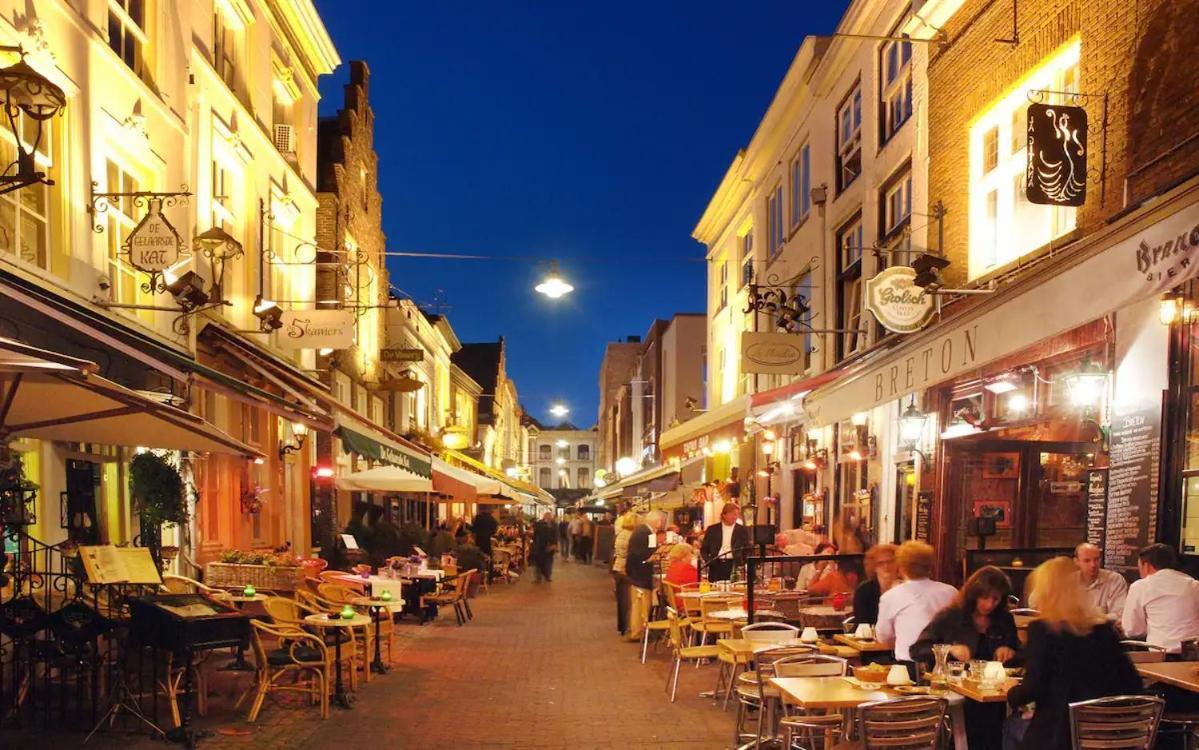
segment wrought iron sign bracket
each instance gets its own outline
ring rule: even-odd
[[[105,225],[98,217],[107,212],[113,199],[131,198],[133,207],[148,207],[152,201],[158,201],[161,208],[170,208],[179,205],[186,205],[193,194],[189,190],[187,185],[182,185],[180,191],[172,192],[139,191],[135,192],[101,192],[97,191],[99,184],[93,180],[91,184],[89,200],[89,212],[93,217],[93,231],[102,234],[105,230]]]

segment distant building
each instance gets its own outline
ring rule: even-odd
[[[639,336],[629,336],[623,341],[608,343],[600,368],[599,377],[600,402],[597,427],[599,441],[597,467],[612,472],[618,459],[633,452],[635,444],[632,432],[632,417],[627,398],[621,389],[633,378],[638,366],[642,341]]]
[[[564,490],[582,490],[584,494],[593,487],[599,438],[598,428],[582,429],[566,421],[555,426],[543,426],[530,419],[526,419],[529,424],[528,452],[533,483],[557,496]]]

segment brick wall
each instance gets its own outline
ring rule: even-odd
[[[369,102],[370,71],[365,61],[351,61],[350,76],[344,92],[344,104],[335,117],[321,119],[318,129],[318,202],[316,237],[319,247],[329,250],[343,250],[348,236],[352,237],[358,248],[369,256],[384,297],[388,288],[388,278],[382,253],[386,250],[386,239],[382,226],[382,197],[377,189],[378,158],[373,145],[374,114]],[[317,275],[317,299],[340,299],[348,270],[336,266],[320,266]],[[358,381],[371,377],[361,370],[362,359],[355,348],[337,357],[341,369]],[[321,253],[317,260],[328,262],[340,259],[332,253]],[[364,314],[382,315],[380,310],[368,310]],[[378,354],[372,350],[367,356],[373,360]],[[351,281],[355,270],[350,268],[348,272]]]
[[[1018,45],[994,41],[1012,37],[1012,3],[998,0],[967,0],[945,26],[950,42],[943,50],[932,46],[929,68],[929,208],[939,200],[946,206],[945,249],[953,264],[945,275],[952,285],[963,280],[967,269],[969,194],[969,130],[972,120],[1005,94],[1028,72],[1075,36],[1079,36],[1081,53],[1079,91],[1107,95],[1106,166],[1102,180],[1100,167],[1104,157],[1103,99],[1085,99],[1090,126],[1088,196],[1079,210],[1076,233],[1057,239],[1058,246],[1099,227],[1125,207],[1125,177],[1128,204],[1136,204],[1199,172],[1199,85],[1199,58],[1187,43],[1199,36],[1199,0],[1143,0],[1134,3],[1109,0],[1022,0],[1019,4]],[[935,227],[930,224],[930,238],[935,238]]]

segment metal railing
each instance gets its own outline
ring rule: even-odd
[[[835,562],[847,567],[851,566],[858,570],[860,579],[864,558],[863,554],[838,554],[836,555],[796,555],[748,556],[745,563],[746,597],[746,607],[749,623],[754,623],[755,605],[755,592],[759,580],[768,580],[775,577],[798,579],[800,570],[809,562]]]

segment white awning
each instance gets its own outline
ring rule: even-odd
[[[336,485],[339,490],[373,492],[401,492],[424,493],[433,491],[433,484],[430,479],[419,476],[400,467],[391,465],[376,467],[337,478]]]
[[[678,456],[684,458],[691,457],[723,439],[740,440],[744,433],[744,421],[749,413],[750,396],[743,395],[709,411],[669,429],[662,433],[659,442],[660,451],[664,459]]]

